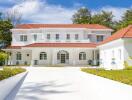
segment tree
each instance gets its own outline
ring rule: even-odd
[[[0,52],[0,65],[3,65],[6,59],[7,61],[8,58],[8,54],[3,52]]]
[[[121,20],[117,23],[116,28],[119,29],[126,27],[127,27],[127,26],[132,24],[132,8],[128,10],[124,13],[124,14]]]
[[[9,20],[14,26],[21,23],[22,18],[22,14],[18,11],[20,10],[14,9],[10,10],[7,10],[9,11],[5,12],[4,16],[5,20]]]
[[[73,15],[72,20],[74,24],[90,24],[91,22],[91,14],[90,10],[89,10],[86,8],[81,8]]]
[[[7,44],[5,45],[10,45],[12,39],[10,29],[14,28],[13,27],[13,26],[9,20],[5,20],[1,19],[0,22],[0,43],[4,43],[3,42]]]
[[[98,24],[103,25],[109,27],[113,28],[112,27],[113,23],[113,17],[114,17],[112,13],[112,12],[101,11],[101,13],[94,14],[92,17],[92,23],[94,24]]]
[[[2,13],[0,11],[0,20],[2,20]]]

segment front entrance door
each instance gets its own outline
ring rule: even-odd
[[[65,57],[66,58],[65,55],[66,54],[61,54],[61,63],[65,63],[65,59],[66,61]]]

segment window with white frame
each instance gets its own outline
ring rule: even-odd
[[[16,60],[21,60],[22,58],[22,56],[20,52],[19,51],[16,55]]]
[[[41,52],[40,55],[40,60],[47,60],[47,53],[45,52]]]
[[[67,34],[66,37],[68,41],[70,38],[70,34]]]
[[[59,34],[56,34],[56,40],[59,40]]]
[[[79,39],[79,35],[77,34],[75,34],[75,40],[78,40]]]
[[[20,41],[27,41],[27,35],[20,35]]]
[[[51,36],[50,38],[50,34],[47,34],[47,39],[50,40]]]
[[[86,53],[84,52],[80,52],[79,55],[79,60],[86,60]]]
[[[38,40],[37,39],[37,34],[34,34],[33,37],[34,37],[34,41]]]
[[[97,42],[99,42],[103,41],[104,37],[103,35],[97,35]]]
[[[87,39],[91,39],[91,34],[87,34]]]

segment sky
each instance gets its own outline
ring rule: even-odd
[[[112,11],[114,15],[114,20],[120,20],[124,12],[128,9],[132,8],[132,0],[0,0],[0,12],[11,12],[16,11],[20,13],[21,16],[22,14],[22,23],[41,23],[54,24],[59,23],[57,24],[63,23],[67,24],[68,23],[72,23],[72,16],[79,8],[84,7],[88,8],[92,13],[93,14],[100,12],[102,10],[108,11]]]

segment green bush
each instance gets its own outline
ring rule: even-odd
[[[8,54],[3,52],[0,52],[0,65],[3,65],[6,59],[8,59]]]
[[[4,67],[3,70],[0,70],[0,80],[2,80],[10,77],[15,75],[26,71],[26,69],[22,68],[14,68],[8,67]]]
[[[125,70],[132,70],[132,66],[129,65],[127,61],[124,61]]]

